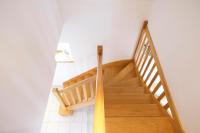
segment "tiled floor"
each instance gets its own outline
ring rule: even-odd
[[[76,110],[72,116],[65,116],[65,117],[58,115],[58,109],[59,103],[58,103],[56,98],[54,97],[52,93],[50,93],[50,94],[47,107],[46,112],[42,126],[41,133],[92,133],[93,119],[93,106],[88,107],[78,110]]]

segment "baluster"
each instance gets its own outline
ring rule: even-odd
[[[63,97],[61,96],[61,92],[58,92],[60,91],[56,88],[54,88],[53,91],[54,94],[57,98],[60,103],[59,114],[65,116],[66,115],[70,115],[74,112],[70,110],[69,110],[67,106],[64,101]]]
[[[69,93],[72,100],[73,104],[77,104],[76,103],[74,96],[72,92],[72,89]]]
[[[146,51],[146,56],[145,54],[144,61],[142,63],[141,67],[139,71],[139,74],[141,74],[141,70],[142,71],[145,64],[148,58],[149,52],[150,51]],[[148,48],[149,50],[149,45]]]
[[[145,36],[145,32],[146,31],[142,30],[141,35],[139,38],[138,42],[137,43],[137,44],[135,51],[134,58],[136,60],[139,55],[140,51],[142,47],[141,40],[142,42],[142,38],[143,40]]]
[[[82,100],[81,101],[81,96],[80,92],[79,87],[76,87],[76,92],[78,99],[79,104]]]
[[[148,23],[148,21],[144,21],[144,22],[142,26],[139,34],[138,39],[136,43],[136,46],[133,57],[134,57],[135,61],[138,54],[139,48],[140,50],[140,46],[141,38],[142,40],[146,31],[146,29],[145,29]]]
[[[91,81],[90,84],[90,88],[91,98],[95,97],[94,96],[94,90],[93,85],[93,81]]]
[[[142,50],[144,46],[144,43],[147,37],[145,33],[145,36],[141,43],[141,47],[135,62],[137,65],[138,61],[138,60],[141,54]]]
[[[141,56],[136,64],[139,71],[139,68],[143,59],[146,52],[147,47],[148,43],[146,44],[144,44],[144,50],[142,52]]]
[[[142,78],[143,78],[146,73],[146,72],[148,69],[150,65],[153,58],[152,56],[151,56],[148,62],[148,63],[145,68],[144,73],[143,71]]]
[[[67,107],[66,106],[64,101],[58,89],[59,88],[53,88],[53,90],[52,90],[54,94],[58,100],[60,104],[62,107],[63,108]]]
[[[159,89],[161,85],[161,80],[156,86],[153,91],[152,94],[154,95],[158,89]]]
[[[167,103],[162,107],[166,110],[169,108],[169,104]]]
[[[69,105],[70,107],[71,104],[66,94],[64,93],[63,92],[64,101],[66,101],[67,105]]]
[[[145,82],[145,85],[148,80],[153,71],[156,66],[155,64],[154,64],[151,69],[146,78],[144,82]]]
[[[83,84],[82,87],[83,87],[83,91],[84,101],[87,101],[88,99],[87,93],[86,84]]]
[[[97,92],[96,84],[96,80],[93,81],[94,89],[94,96],[96,96],[96,90]]]
[[[154,82],[158,75],[158,72],[156,72],[151,81],[149,85],[148,84],[148,88],[150,88]]]
[[[165,96],[165,92],[164,92],[156,99],[159,101]]]

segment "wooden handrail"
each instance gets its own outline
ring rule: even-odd
[[[154,100],[160,103],[161,109],[162,109],[168,113],[170,118],[175,125],[176,130],[183,133],[183,129],[176,110],[174,103],[170,94],[169,87],[166,80],[158,57],[156,51],[155,47],[148,28],[148,21],[144,21],[137,43],[137,45],[135,49],[133,58],[135,62],[136,66],[137,74],[142,82],[143,86],[146,88],[147,92],[151,93]],[[162,105],[161,102],[165,97],[167,101],[166,105]],[[160,90],[162,90],[163,87],[164,91],[158,95],[155,94]],[[157,77],[161,81],[156,82]],[[147,84],[147,81],[149,81],[149,84]]]
[[[88,78],[80,81],[72,85],[66,87],[59,91],[63,92],[67,92],[71,90],[72,89],[74,89],[80,86],[85,83],[89,82],[96,79],[96,75],[93,76]]]
[[[96,68],[93,68],[83,73],[68,80],[63,83],[63,86],[66,87],[67,87],[75,83],[83,80],[89,78],[87,77],[91,77],[95,75],[96,75],[96,69],[98,68],[94,67]]]
[[[97,89],[96,94],[95,105],[94,120],[94,124],[93,133],[105,133],[105,118],[104,103],[104,99],[103,82],[103,74],[102,59],[103,47],[101,46],[99,46],[97,47],[98,59],[97,73],[96,86]]]

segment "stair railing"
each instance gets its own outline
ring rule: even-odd
[[[174,103],[170,94],[169,87],[163,73],[154,45],[147,25],[148,23],[146,20],[143,24],[136,46],[133,58],[136,66],[137,73],[143,85],[146,89],[148,92],[152,94],[154,100],[160,104],[162,110],[164,110],[168,115],[172,121],[176,126],[174,127],[180,131],[178,132],[183,131],[182,128]]]
[[[105,133],[105,118],[104,103],[104,99],[103,82],[103,71],[102,60],[103,48],[102,46],[98,46],[97,48],[98,58],[97,56],[98,62],[97,71],[96,88],[97,88],[96,93],[95,104],[94,121],[93,133]]]
[[[89,77],[88,77],[75,83],[70,85],[63,88],[54,88],[53,91],[54,94],[58,100],[60,104],[59,113],[61,115],[68,115],[72,114],[72,111],[79,108],[93,104],[94,104],[95,99],[96,85],[96,75],[94,75]]]

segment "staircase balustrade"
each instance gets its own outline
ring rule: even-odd
[[[174,103],[170,94],[169,87],[165,78],[157,55],[156,50],[147,25],[148,23],[149,22],[145,21],[142,26],[136,46],[133,58],[135,63],[136,67],[137,74],[140,79],[141,80],[144,87],[146,88],[147,92],[151,93],[153,97],[160,105],[166,112],[174,123],[175,123],[178,129],[182,130],[182,128],[177,112],[175,108]]]
[[[96,75],[89,77],[76,83],[71,85],[64,88],[54,88],[53,91],[54,94],[57,98],[60,103],[61,107],[60,107],[61,109],[59,110],[65,110],[66,113],[61,113],[64,111],[59,111],[61,115],[66,115],[70,114],[68,112],[79,108],[93,104],[94,104],[94,101],[96,89]]]

